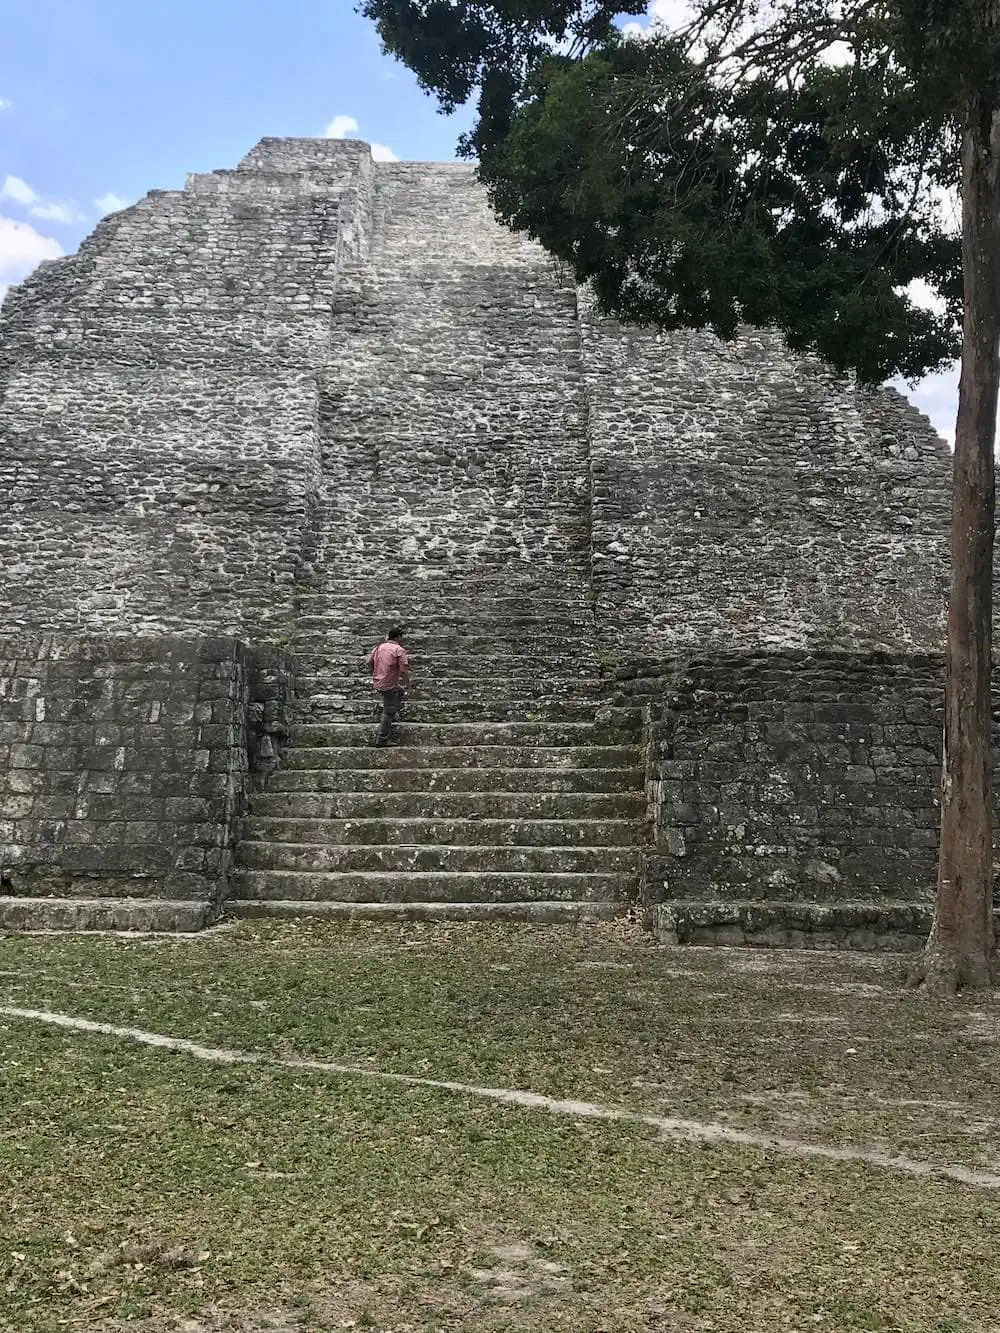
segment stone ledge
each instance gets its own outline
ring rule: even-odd
[[[546,924],[607,921],[621,916],[628,910],[629,904],[612,902],[551,901],[482,903],[391,902],[369,903],[243,900],[226,902],[225,909],[227,917],[271,917],[294,918],[406,920],[490,921],[498,920]]]
[[[915,951],[924,946],[932,924],[932,904],[912,903],[875,903],[847,901],[825,906],[801,901],[780,902],[677,901],[654,908],[652,928],[660,944],[697,944],[900,952]]]
[[[214,921],[214,913],[210,905],[203,902],[131,899],[80,899],[0,897],[0,932],[68,931],[181,932],[199,932]]]

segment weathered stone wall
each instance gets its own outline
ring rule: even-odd
[[[248,781],[246,728],[251,699],[251,676],[275,678],[274,666],[253,664],[242,646],[231,639],[145,638],[97,635],[40,637],[27,635],[0,638],[0,892],[9,896],[83,898],[96,894],[199,901],[209,916],[225,893],[237,817],[243,810]]]
[[[801,652],[696,658],[677,665],[667,677],[635,681],[630,687],[653,702],[649,794],[656,814],[656,849],[648,858],[647,891],[651,899],[771,900],[793,898],[822,902],[841,899],[929,901],[935,881],[943,676],[938,656]]]
[[[942,681],[937,657],[943,641],[950,497],[950,458],[927,422],[893,391],[860,391],[786,349],[774,334],[749,330],[729,346],[695,332],[660,336],[602,321],[584,299],[580,307],[592,483],[593,583],[599,650],[605,662],[656,672],[630,687],[650,704],[648,781],[655,846],[645,861],[644,892],[649,906],[662,902],[668,937],[735,942],[803,942],[807,937],[871,947],[889,938],[918,939],[936,880]]]
[[[337,547],[343,590],[369,576],[374,551],[423,578],[457,567],[483,590],[513,579],[529,596],[570,567],[591,600],[602,657],[618,661],[735,647],[935,648],[941,640],[949,468],[945,448],[896,395],[855,393],[759,332],[726,347],[706,335],[623,330],[574,300],[540,250],[496,226],[468,167],[373,163],[365,145],[343,141],[265,139],[233,170],[191,177],[186,192],[158,192],[101,224],[77,256],[46,266],[5,304],[0,349],[0,492],[7,520],[0,531],[0,559],[10,574],[0,592],[0,610],[15,627],[235,633],[281,641],[294,637],[296,582]]]
[[[322,374],[320,406],[323,482],[316,542],[293,646],[332,676],[349,677],[357,671],[360,647],[385,631],[387,616],[408,627],[415,671],[470,675],[487,668],[505,677],[548,664],[552,673],[594,671],[592,615],[587,599],[590,557],[587,494],[587,457],[574,294],[560,285],[549,262],[537,248],[497,227],[469,169],[455,165],[391,164],[377,167],[369,259],[340,286],[333,338],[337,351]]]
[[[44,630],[224,631],[281,640],[290,633],[293,593],[321,482],[316,374],[328,354],[338,274],[357,249],[372,160],[355,144],[327,150],[328,173],[320,181],[265,169],[192,178],[184,193],[156,192],[101,225],[77,256],[48,265],[5,302],[0,349],[0,558],[7,575],[0,590],[0,613],[11,626]]]
[[[584,301],[580,318],[588,389],[593,494],[594,594],[603,651],[624,660],[716,651],[803,648],[935,650],[942,644],[948,549],[950,462],[947,449],[923,418],[893,391],[858,391],[784,348],[776,334],[750,330],[730,345],[695,331],[658,336],[597,319]]]

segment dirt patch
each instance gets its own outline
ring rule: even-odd
[[[636,1302],[621,1300],[612,1315],[605,1304],[575,1290],[569,1266],[548,1254],[540,1243],[513,1240],[489,1243],[480,1240],[465,1246],[467,1261],[432,1264],[427,1271],[363,1281],[316,1285],[307,1292],[281,1293],[281,1298],[260,1309],[230,1309],[212,1304],[194,1314],[180,1315],[164,1310],[140,1320],[70,1324],[87,1333],[339,1333],[343,1330],[366,1330],[370,1333],[575,1333],[616,1333],[641,1329],[666,1333],[693,1333],[702,1326],[679,1308],[669,1294]]]
[[[572,1284],[565,1264],[538,1255],[532,1246],[523,1242],[491,1247],[490,1254],[493,1264],[482,1268],[470,1267],[465,1270],[466,1275],[491,1300],[507,1304],[519,1303],[569,1291]]]
[[[214,1304],[187,1316],[161,1311],[141,1320],[125,1322],[115,1321],[86,1327],[97,1333],[333,1333],[340,1330],[364,1329],[376,1333],[409,1333],[429,1327],[441,1327],[439,1323],[430,1325],[424,1321],[428,1311],[420,1311],[420,1298],[416,1297],[413,1305],[404,1297],[398,1283],[389,1280],[377,1283],[360,1282],[302,1293],[283,1293],[281,1301],[264,1308],[233,1310]]]
[[[236,1310],[211,1305],[191,1316],[160,1312],[139,1321],[74,1325],[91,1333],[338,1333],[342,1330],[366,1330],[370,1333],[465,1333],[506,1333],[513,1328],[538,1333],[548,1330],[553,1301],[571,1293],[571,1283],[564,1265],[537,1255],[533,1246],[516,1243],[496,1246],[487,1251],[490,1267],[444,1265],[439,1272],[317,1287],[306,1293],[292,1293],[264,1309]],[[569,1329],[571,1324],[563,1321],[554,1326]]]

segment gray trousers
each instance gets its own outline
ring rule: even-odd
[[[384,744],[389,740],[394,722],[402,706],[404,698],[404,690],[400,687],[384,691],[379,691],[382,699],[382,711],[377,740],[379,744]]]

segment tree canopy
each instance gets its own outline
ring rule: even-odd
[[[741,323],[777,326],[792,346],[875,383],[897,373],[913,379],[954,359],[959,351],[962,301],[961,241],[942,201],[960,177],[959,69],[982,63],[983,43],[971,44],[954,14],[977,0],[906,0],[838,5],[822,0],[787,0],[767,7],[745,0],[699,0],[696,20],[678,32],[656,29],[642,41],[621,34],[615,16],[644,11],[643,0],[363,0],[362,11],[376,22],[385,47],[409,65],[447,111],[478,96],[478,119],[460,150],[476,159],[499,217],[534,237],[592,286],[603,310],[624,320],[666,328],[708,327],[729,338]],[[915,304],[908,288],[918,278],[937,302]],[[828,50],[847,38],[849,58],[831,64]],[[745,28],[754,11],[769,8],[769,22]]]

